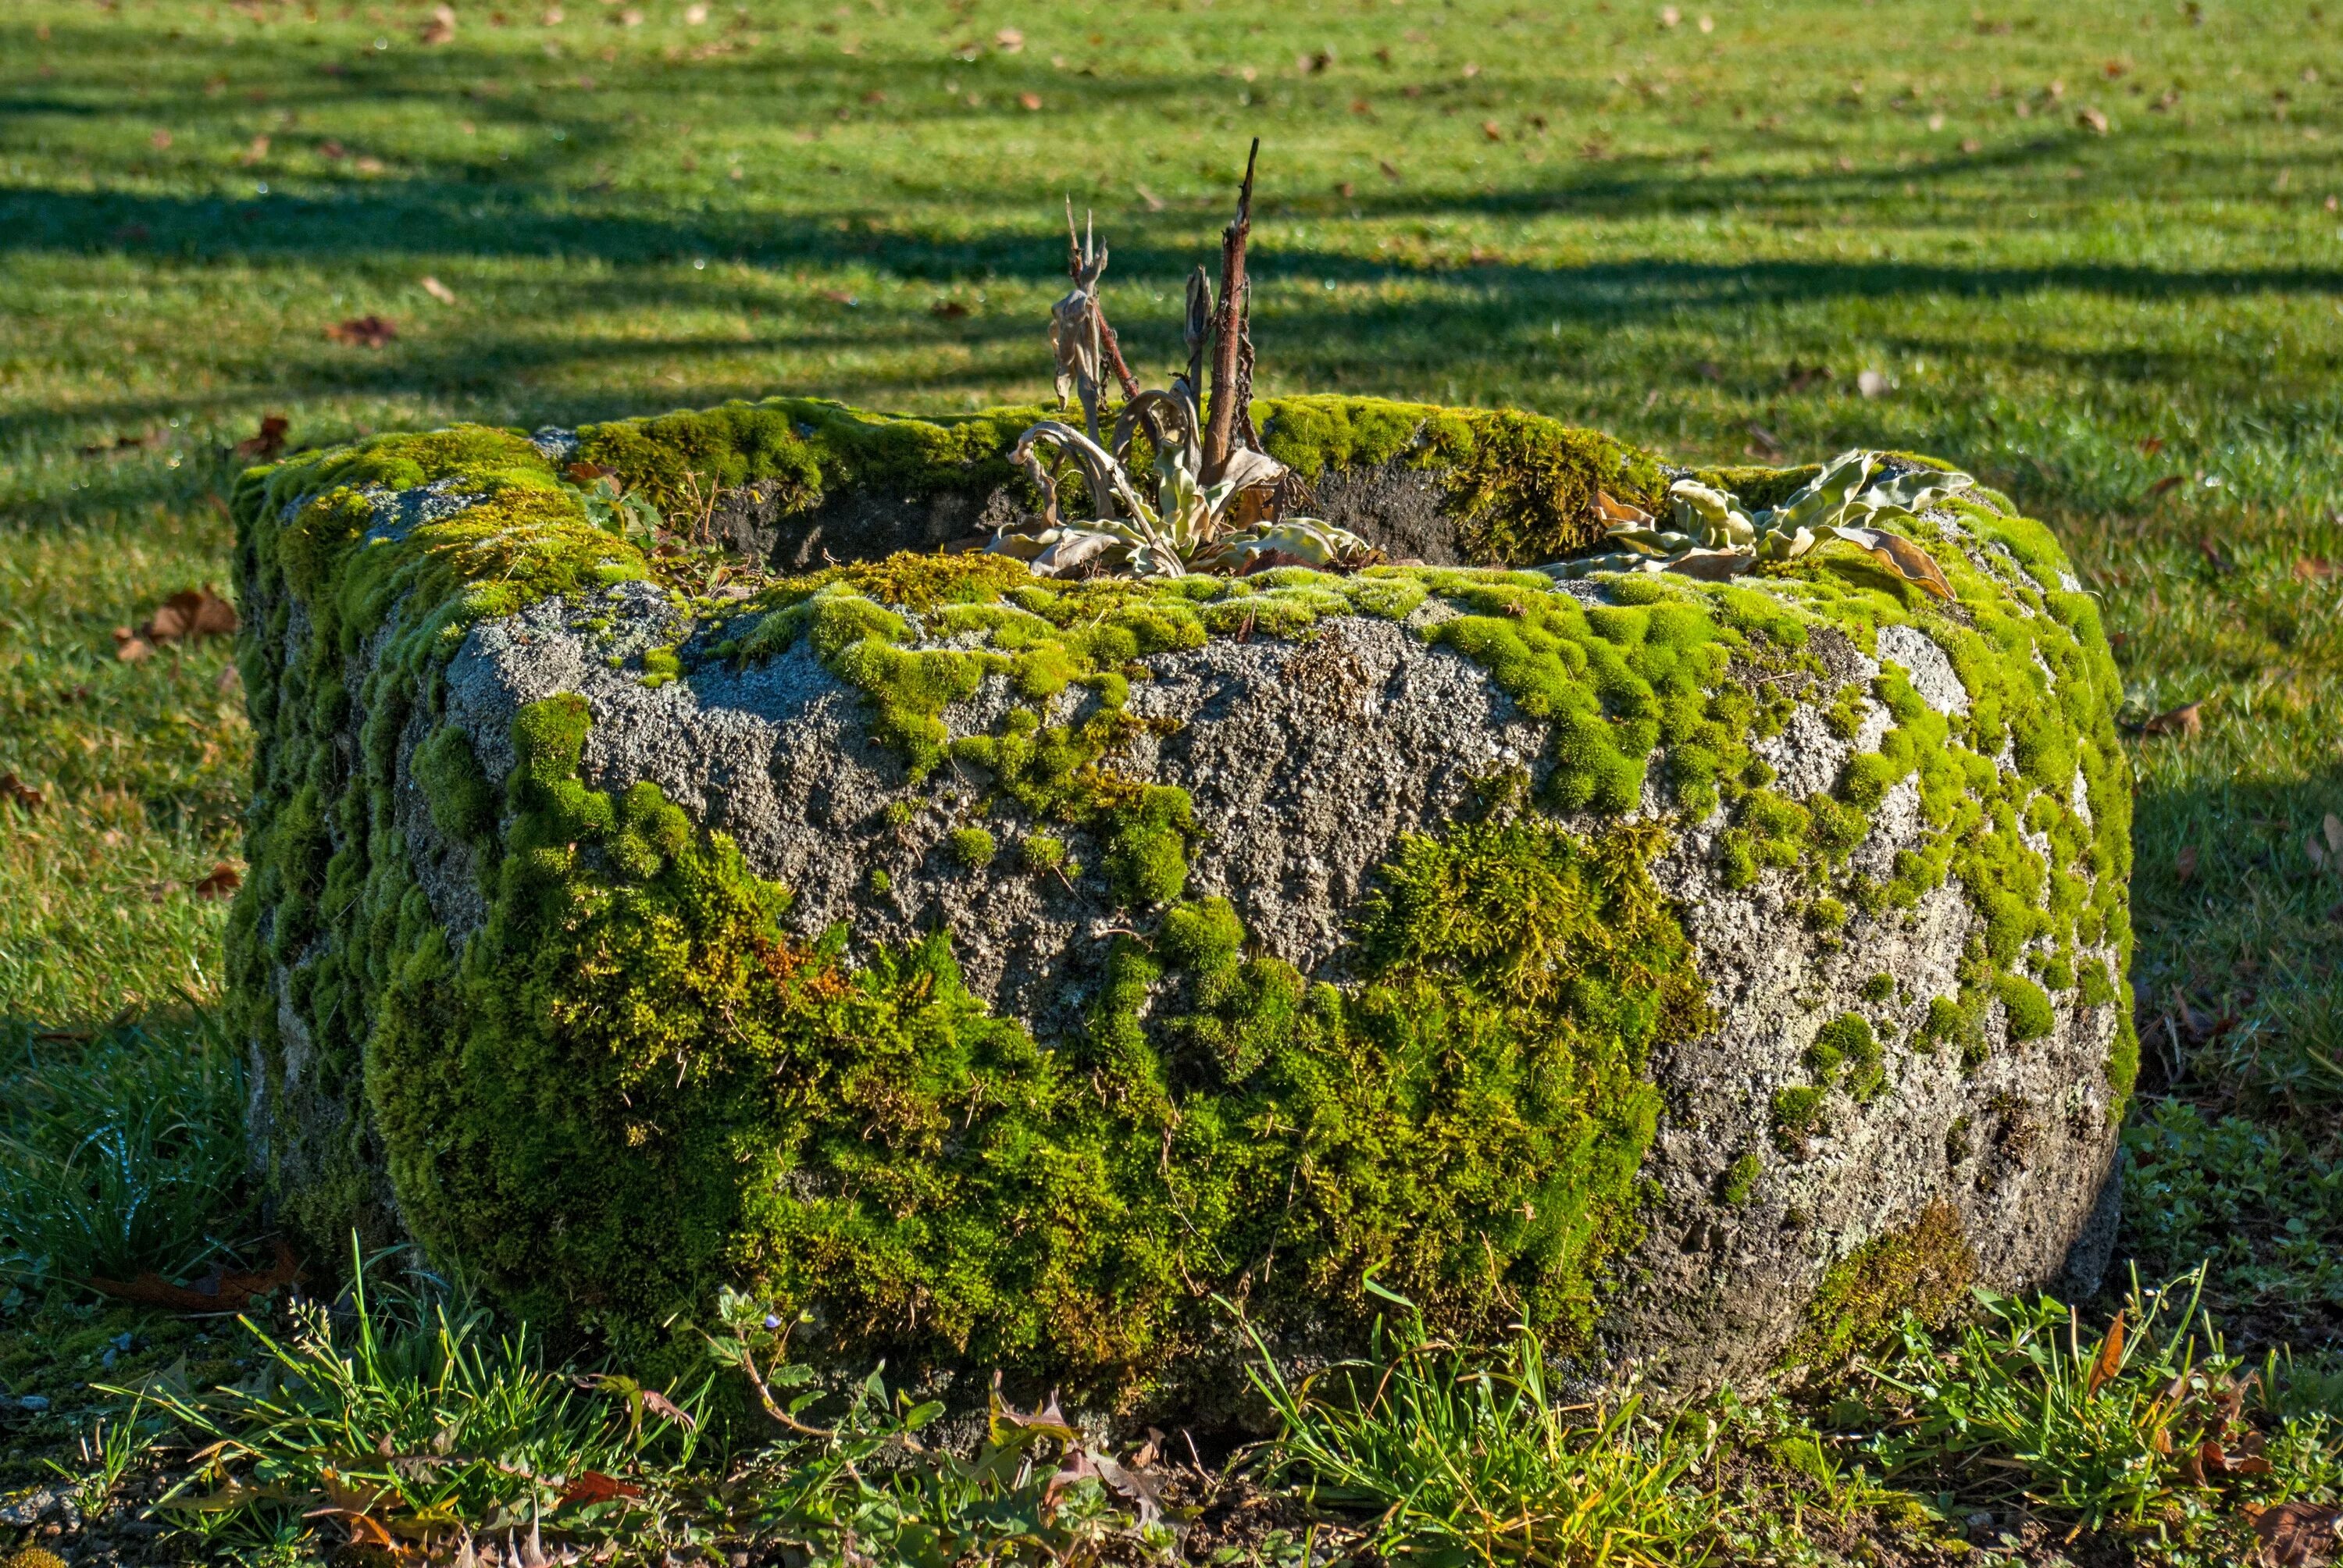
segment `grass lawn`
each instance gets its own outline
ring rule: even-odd
[[[2055,525],[2105,607],[2138,719],[2200,705],[2137,740],[2137,986],[2149,1065],[2136,1118],[2125,1250],[2149,1281],[2213,1260],[2207,1295],[2242,1348],[2292,1346],[2300,1389],[2343,1348],[2343,856],[2311,850],[2343,797],[2343,6],[2218,0],[1731,0],[1022,3],[313,0],[12,0],[0,10],[0,1038],[16,1091],[128,1013],[158,1050],[202,1036],[226,909],[196,887],[236,855],[250,740],[224,641],[122,662],[114,638],[176,589],[233,579],[223,492],[264,417],[284,416],[295,446],[461,418],[534,427],[787,391],[930,412],[1045,395],[1044,309],[1063,288],[1062,198],[1093,212],[1114,254],[1105,300],[1143,380],[1175,360],[1182,276],[1214,250],[1248,136],[1263,138],[1253,260],[1262,393],[1337,390],[1540,409],[1693,460],[1814,459],[1858,445],[1948,457]],[[192,1330],[50,1296],[35,1283],[0,1302],[0,1393],[50,1391],[0,1489],[29,1482],[40,1443],[70,1445],[108,1352],[165,1362]],[[39,1141],[22,1092],[0,1110],[15,1151]],[[396,334],[372,347],[328,330],[372,315]]]

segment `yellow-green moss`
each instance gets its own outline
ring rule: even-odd
[[[1825,1273],[1805,1312],[1803,1329],[1785,1358],[1788,1364],[1805,1363],[1826,1368],[1882,1342],[1909,1312],[1931,1324],[1941,1322],[1965,1298],[1976,1275],[1976,1259],[1956,1211],[1941,1199],[1929,1204],[1909,1226],[1877,1236],[1838,1261]]]
[[[1492,821],[1402,845],[1358,924],[1359,981],[1337,990],[1244,951],[1233,912],[1184,898],[1192,803],[1115,771],[1144,658],[1224,635],[1306,639],[1328,614],[1404,618],[1432,597],[1456,612],[1426,635],[1477,664],[1549,733],[1549,809],[1614,818],[1653,799],[1692,820],[1725,809],[1717,855],[1728,883],[1787,876],[1807,912],[1890,914],[1955,879],[1983,919],[1944,1028],[1933,1009],[1917,1043],[1974,1045],[1996,998],[2017,1045],[2060,1005],[2117,1007],[2107,1080],[2118,1107],[2137,1070],[2126,1000],[2129,786],[2111,724],[2119,689],[2088,598],[2061,589],[2056,547],[2037,526],[1976,508],[1967,520],[2016,569],[1987,572],[1919,524],[1962,596],[1949,613],[1836,546],[1749,585],[1613,578],[1594,607],[1529,574],[1418,568],[1133,582],[1041,583],[999,557],[899,557],[778,586],[694,645],[753,660],[800,643],[858,690],[913,782],[950,758],[1021,823],[1025,865],[1076,876],[1049,823],[1090,830],[1115,897],[1141,914],[1110,961],[1086,1031],[1038,1044],[968,996],[940,939],[847,966],[840,932],[807,942],[781,926],[788,898],[647,784],[612,796],[577,779],[588,716],[574,698],[526,709],[502,800],[441,709],[437,671],[476,620],[647,574],[639,551],[592,525],[516,433],[461,429],[297,457],[244,477],[235,493],[250,633],[242,653],[261,746],[248,877],[229,934],[238,1021],[261,1046],[262,1091],[300,1147],[272,1146],[287,1222],[317,1238],[390,1238],[390,1209],[524,1309],[638,1342],[726,1280],[754,1279],[813,1309],[833,1346],[934,1348],[1126,1383],[1204,1332],[1198,1282],[1243,1296],[1267,1322],[1339,1319],[1372,1267],[1463,1332],[1527,1317],[1568,1336],[1589,1322],[1611,1263],[1636,1235],[1634,1176],[1656,1115],[1645,1055],[1703,1027],[1690,949],[1648,879],[1655,827],[1571,833],[1548,819]],[[1269,445],[1306,473],[1342,462],[1433,466],[1489,559],[1559,554],[1592,487],[1649,500],[1660,477],[1647,457],[1525,417],[1303,398],[1262,407]],[[597,428],[584,454],[669,499],[711,482],[770,481],[789,507],[862,486],[901,496],[1011,482],[1001,454],[1029,413],[894,421],[826,404],[775,403]],[[1830,680],[1807,633],[1835,627],[1867,653],[1887,624],[1914,624],[1946,651],[1970,698],[1965,714],[1936,716],[1893,668],[1869,689],[1894,723],[1830,791],[1789,800],[1748,748],[1806,700],[1851,719],[1865,692]],[[489,920],[457,949],[408,871],[392,791],[407,735],[423,737],[407,763],[439,833],[473,845]],[[1882,880],[1848,872],[1874,811],[1909,779],[1930,831]],[[441,481],[472,506],[402,532],[377,519],[378,488]],[[997,677],[1013,699],[992,732],[948,743],[943,710]],[[1777,1140],[1798,1153],[1826,1099],[1815,1083],[1776,1096]],[[1885,1050],[1859,1018],[1830,1076],[1871,1093]],[[305,1031],[302,1083],[288,1082],[281,1019]],[[1760,1167],[1746,1153],[1725,1182],[1745,1199]]]
[[[1646,505],[1655,503],[1666,482],[1653,457],[1605,436],[1517,411],[1446,408],[1371,398],[1315,396],[1262,400],[1252,410],[1266,451],[1311,479],[1332,468],[1396,464],[1431,475],[1468,559],[1525,566],[1555,559],[1600,539],[1588,506],[1596,489]],[[613,470],[667,508],[716,488],[759,483],[786,516],[810,511],[834,494],[859,490],[905,501],[952,491],[978,499],[1004,486],[1029,501],[1038,499],[1007,457],[1022,429],[1058,410],[1036,407],[998,408],[968,415],[912,417],[877,414],[822,399],[777,398],[587,427],[580,431],[579,458]]]

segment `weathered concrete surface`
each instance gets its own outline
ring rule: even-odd
[[[1724,813],[1683,833],[1654,869],[1693,936],[1719,1027],[1654,1064],[1668,1106],[1645,1172],[1661,1196],[1612,1320],[1610,1347],[1684,1389],[1763,1371],[1791,1338],[1828,1263],[1942,1200],[1959,1212],[1984,1283],[2004,1289],[2097,1278],[2112,1243],[2114,1141],[2105,1070],[2117,1009],[2062,1004],[2052,1037],[2012,1046],[1996,1007],[1982,1066],[1891,1044],[1889,1089],[1866,1107],[1837,1096],[1804,1160],[1774,1161],[1750,1203],[1723,1207],[1716,1192],[1736,1154],[1768,1145],[1773,1092],[1807,1081],[1800,1058],[1825,1021],[1855,1011],[1916,1031],[1931,999],[1956,990],[1956,965],[1978,920],[1956,884],[1931,892],[1915,913],[1862,918],[1827,940],[1805,929],[1782,876],[1736,892],[1720,883],[1712,853]],[[1101,885],[960,866],[946,838],[980,788],[972,779],[930,785],[908,826],[890,825],[884,809],[905,795],[902,764],[869,739],[862,703],[802,646],[747,671],[717,664],[655,690],[611,662],[612,651],[670,642],[685,628],[663,594],[636,584],[586,608],[553,601],[473,629],[447,671],[447,709],[494,775],[511,765],[508,726],[520,705],[562,691],[583,694],[595,716],[583,775],[598,789],[649,779],[699,819],[736,837],[753,869],[795,890],[794,922],[809,933],[843,920],[860,943],[895,942],[947,928],[973,989],[1043,1035],[1077,1027],[1119,917]],[[1544,734],[1473,664],[1415,634],[1446,608],[1434,599],[1408,624],[1338,617],[1306,642],[1213,640],[1197,650],[1151,657],[1130,710],[1164,724],[1119,760],[1131,777],[1188,789],[1205,830],[1192,855],[1192,893],[1229,897],[1259,945],[1313,975],[1342,979],[1343,924],[1403,832],[1435,831],[1465,807],[1477,784],[1513,772],[1542,778]],[[1758,749],[1792,795],[1832,787],[1848,756],[1876,745],[1889,717],[1873,701],[1854,738],[1840,739],[1808,708]],[[451,932],[477,926],[482,909],[419,810],[403,809],[417,873]],[[1926,831],[1908,779],[1882,802],[1855,868],[1879,876]],[[1939,712],[1967,701],[1948,661],[1926,638],[1908,632],[1881,640]],[[1879,667],[1840,637],[1815,639],[1836,680],[1868,682]],[[1006,702],[997,685],[948,713],[954,734],[982,732]],[[1899,980],[1899,1000],[1884,1010],[1862,996],[1865,980],[1884,971]],[[1091,867],[1101,848],[1076,831],[1068,847]]]

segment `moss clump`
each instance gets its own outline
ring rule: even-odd
[[[1733,1163],[1725,1173],[1719,1191],[1720,1201],[1729,1206],[1740,1206],[1748,1202],[1763,1172],[1763,1161],[1754,1151],[1745,1151]]]
[[[1776,1147],[1795,1158],[1804,1158],[1808,1151],[1808,1140],[1819,1126],[1828,1091],[1823,1087],[1807,1085],[1785,1087],[1775,1091],[1772,1103]]]
[[[2056,1026],[2056,1010],[2044,988],[2022,976],[2002,976],[1995,990],[2006,1010],[2007,1034],[2015,1043],[2046,1037]]]
[[[1785,1364],[1805,1364],[1825,1368],[1882,1342],[1909,1312],[1933,1325],[1941,1322],[1965,1298],[1976,1275],[1976,1260],[1956,1211],[1940,1199],[1928,1205],[1910,1226],[1880,1235],[1846,1255],[1828,1270],[1806,1308],[1805,1326],[1785,1357]]]
[[[973,1001],[940,939],[845,961],[844,935],[788,932],[788,897],[647,784],[605,793],[577,776],[588,716],[573,698],[527,709],[501,798],[447,719],[438,672],[475,621],[649,574],[639,551],[593,526],[518,434],[472,427],[308,455],[246,476],[236,489],[251,700],[264,747],[247,880],[230,928],[237,1021],[258,1044],[287,1221],[316,1238],[392,1239],[394,1213],[525,1311],[639,1345],[703,1305],[716,1281],[751,1281],[819,1313],[824,1347],[1055,1368],[1121,1389],[1211,1332],[1198,1287],[1236,1294],[1262,1322],[1319,1326],[1364,1312],[1356,1281],[1373,1268],[1460,1334],[1527,1319],[1569,1336],[1590,1323],[1610,1265],[1638,1233],[1634,1178],[1655,1117],[1649,1051],[1704,1027],[1690,948],[1646,874],[1659,829],[1585,823],[1644,809],[1712,819],[1727,881],[1785,878],[1809,914],[1884,916],[1955,881],[1982,919],[1956,1006],[1976,1041],[1996,997],[2022,1040],[2016,986],[2121,996],[2129,794],[2111,728],[2116,685],[2088,600],[2058,588],[2056,549],[2036,526],[1978,511],[1979,557],[1936,545],[1963,598],[1952,616],[1834,546],[1753,586],[1614,578],[1590,605],[1527,573],[1383,568],[1343,578],[1288,568],[1238,580],[1040,582],[999,558],[898,557],[787,582],[691,633],[691,658],[767,658],[800,644],[856,690],[912,784],[950,760],[1021,830],[1026,864],[1067,872],[1064,834],[1091,833],[1108,890],[1133,910],[1082,1031],[1042,1044]],[[1494,820],[1400,846],[1357,926],[1354,978],[1336,990],[1246,950],[1232,910],[1187,898],[1188,798],[1123,777],[1116,759],[1149,729],[1127,701],[1152,658],[1224,634],[1303,640],[1333,614],[1403,618],[1433,597],[1454,612],[1425,635],[1477,664],[1547,731],[1550,807],[1579,820]],[[854,489],[908,497],[1015,484],[1002,456],[1028,411],[920,422],[790,401],[589,430],[587,454],[663,498],[746,481],[800,509]],[[1264,406],[1262,423],[1297,467],[1374,460],[1434,468],[1473,547],[1497,561],[1560,554],[1593,487],[1647,500],[1660,474],[1644,456],[1525,417],[1308,399]],[[1951,720],[1929,711],[1893,666],[1864,689],[1833,681],[1808,633],[1835,628],[1867,652],[1886,624],[1916,625],[1950,658],[1971,701]],[[441,834],[471,845],[488,922],[451,942],[412,876],[394,800],[406,766]],[[1805,701],[1881,739],[1828,791],[1790,799],[1750,749]],[[1846,869],[1890,792],[1910,787],[1930,833],[1883,879]],[[1815,1083],[1776,1098],[1777,1140],[1801,1153],[1827,1098]],[[990,733],[951,739],[942,715],[988,684],[1009,699]],[[422,522],[380,491],[426,482],[471,504]],[[1879,1064],[1868,1024],[1829,1068],[1852,1091]],[[2127,1029],[2107,1067],[2118,1101],[2137,1068]],[[648,681],[680,674],[682,640],[642,661]],[[919,807],[899,799],[883,818],[909,837]]]
[[[1650,828],[1589,843],[1540,822],[1406,841],[1356,932],[1371,980],[1347,995],[1242,951],[1242,930],[1224,902],[1172,904],[1151,944],[1122,940],[1089,1037],[1045,1050],[967,995],[941,938],[844,967],[841,931],[804,945],[781,928],[788,894],[748,872],[729,839],[695,829],[649,784],[611,796],[576,779],[588,721],[581,700],[550,698],[517,719],[504,856],[487,926],[458,954],[427,925],[397,958],[374,1035],[374,1106],[407,1218],[427,1242],[476,1263],[509,1301],[547,1322],[592,1323],[626,1343],[745,1272],[829,1324],[836,1344],[863,1353],[949,1342],[981,1362],[1057,1368],[1120,1386],[1208,1330],[1194,1281],[1247,1294],[1262,1322],[1322,1316],[1374,1269],[1452,1325],[1492,1332],[1517,1312],[1571,1334],[1589,1326],[1604,1263],[1637,1235],[1634,1181],[1658,1110],[1642,1067],[1653,1046],[1704,1024],[1689,945],[1643,868],[1657,846]]]
[[[998,851],[994,835],[981,827],[967,827],[952,831],[948,840],[952,859],[966,869],[977,869],[990,865]]]
[[[1846,1013],[1835,1018],[1821,1028],[1805,1057],[1817,1081],[1826,1087],[1837,1083],[1842,1065],[1846,1070],[1845,1091],[1858,1103],[1867,1103],[1885,1086],[1884,1050],[1868,1022],[1857,1014]]]
[[[1021,846],[1021,856],[1026,869],[1038,874],[1044,874],[1060,870],[1067,863],[1067,849],[1062,839],[1050,834],[1036,832],[1026,836]]]
[[[1331,468],[1393,464],[1436,473],[1457,526],[1458,545],[1467,558],[1493,565],[1523,566],[1554,560],[1598,542],[1603,533],[1590,506],[1598,488],[1642,505],[1655,503],[1666,482],[1652,457],[1599,433],[1570,427],[1543,417],[1513,411],[1445,408],[1374,399],[1314,397],[1268,400],[1255,409],[1265,451],[1310,479]]]

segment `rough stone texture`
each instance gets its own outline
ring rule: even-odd
[[[2117,1023],[2116,1005],[2062,1007],[2054,1036],[2013,1049],[2003,1037],[1973,1076],[1955,1055],[1890,1048],[1891,1088],[1867,1109],[1840,1103],[1805,1161],[1780,1165],[1752,1204],[1722,1209],[1715,1193],[1737,1151],[1767,1144],[1773,1091],[1805,1081],[1800,1058],[1825,1021],[1865,1008],[1859,988],[1875,972],[1896,976],[1906,997],[1890,1014],[1916,1030],[1932,999],[1956,990],[1955,964],[1976,920],[1957,886],[1927,894],[1916,916],[1855,920],[1833,942],[1806,931],[1781,878],[1736,893],[1718,884],[1711,854],[1723,814],[1683,835],[1654,869],[1694,937],[1720,1027],[1654,1065],[1668,1106],[1646,1173],[1662,1195],[1646,1243],[1624,1271],[1642,1281],[1614,1312],[1613,1345],[1682,1391],[1761,1372],[1792,1336],[1826,1263],[1944,1198],[1960,1213],[1986,1285],[2095,1288],[2113,1244],[2115,1142],[2105,1069]],[[585,781],[608,791],[648,778],[703,822],[736,836],[754,869],[797,892],[796,923],[809,933],[842,920],[866,945],[949,929],[972,988],[1045,1036],[1077,1026],[1119,917],[1094,878],[1069,885],[997,866],[971,872],[952,859],[947,834],[975,789],[946,787],[908,828],[890,827],[882,812],[905,791],[901,762],[870,739],[860,701],[801,645],[745,673],[719,667],[654,690],[610,663],[611,651],[668,640],[680,627],[662,594],[639,583],[590,608],[596,619],[617,609],[619,628],[580,629],[588,611],[553,600],[474,629],[447,671],[449,710],[492,770],[510,766],[509,723],[520,705],[563,690],[584,694],[595,712]],[[1128,773],[1189,789],[1207,830],[1192,856],[1192,892],[1229,897],[1260,945],[1308,972],[1341,979],[1342,924],[1403,832],[1439,829],[1481,782],[1517,770],[1541,779],[1543,735],[1475,665],[1413,634],[1444,610],[1435,600],[1405,626],[1363,618],[1332,618],[1307,643],[1222,640],[1149,659],[1131,710],[1177,727],[1125,754]],[[1840,739],[1808,708],[1758,749],[1793,797],[1831,787],[1848,756],[1876,744],[1889,719],[1874,701],[1854,739]],[[402,815],[439,920],[460,933],[482,918],[477,892],[438,869],[450,854],[420,816]],[[1939,712],[1967,701],[1944,655],[1918,633],[1891,627],[1880,641]],[[1915,786],[1891,789],[1854,864],[1878,876],[1923,834]],[[1838,680],[1869,680],[1880,667],[1841,637],[1817,632],[1815,646]],[[999,680],[949,716],[954,734],[982,732],[1000,709]],[[1967,1117],[1967,1152],[1948,1151],[1947,1131]],[[1076,831],[1069,848],[1095,866],[1099,846]],[[869,891],[872,869],[892,879],[886,895]]]
[[[1636,815],[1668,819],[1674,832],[1651,870],[1689,933],[1715,1025],[1649,1063],[1665,1106],[1646,1161],[1646,1238],[1624,1261],[1600,1346],[1614,1366],[1640,1359],[1679,1392],[1765,1371],[1794,1337],[1831,1265],[1941,1201],[1958,1212],[1983,1283],[2004,1289],[2096,1281],[2113,1241],[2116,1143],[2109,1069],[2123,1008],[2061,990],[2047,1037],[2013,1042],[2002,1001],[1986,1008],[1980,1050],[1915,1048],[1931,1001],[1963,989],[1958,966],[1984,919],[1957,881],[1831,932],[1814,929],[1791,875],[1773,869],[1735,889],[1720,870],[1729,806],[1688,821],[1664,798],[1655,767]],[[397,709],[387,810],[431,921],[459,949],[488,918],[475,849],[444,831],[415,769],[417,750],[443,722],[461,729],[498,797],[515,763],[512,719],[527,703],[574,692],[591,712],[581,779],[612,794],[647,779],[700,826],[731,835],[753,870],[792,890],[791,924],[808,936],[842,921],[861,952],[945,930],[973,991],[1046,1040],[1080,1027],[1111,938],[1130,923],[1098,872],[1106,847],[1078,828],[1064,834],[1081,874],[1041,877],[1017,867],[1009,843],[990,867],[961,864],[950,834],[974,820],[988,786],[950,763],[914,788],[901,757],[871,739],[870,705],[799,638],[761,662],[719,656],[709,608],[640,580],[548,598],[468,624],[427,668],[430,699]],[[1405,834],[1443,832],[1505,780],[1538,787],[1557,766],[1549,726],[1506,696],[1488,669],[1424,635],[1459,609],[1436,593],[1403,621],[1333,613],[1296,639],[1238,632],[1136,661],[1126,711],[1141,724],[1114,763],[1130,780],[1181,787],[1196,809],[1187,893],[1230,899],[1254,950],[1338,984],[1352,977],[1344,935]],[[1878,747],[1893,720],[1876,696],[1827,719],[1828,702],[1896,664],[1936,713],[1966,713],[1972,697],[1939,644],[1914,627],[1888,624],[1869,638],[1815,624],[1804,647],[1816,668],[1789,720],[1754,748],[1790,799],[1839,789],[1851,758]],[[321,1039],[292,981],[321,957],[316,945],[270,965],[274,1056],[256,1056],[255,1132],[281,1184],[322,1168],[318,1150],[354,1146],[381,1210],[397,1212],[372,1129],[349,1125],[352,1098],[322,1076],[360,1072],[362,1039]],[[751,484],[728,493],[716,516],[725,537],[788,569],[951,544],[1002,520],[1013,500],[840,492],[797,517]],[[1325,472],[1299,502],[1403,555],[1437,565],[1457,558],[1442,492],[1419,471],[1380,465]],[[1826,1022],[1853,1011],[1886,1031],[1886,1087],[1866,1104],[1837,1093],[1800,1154],[1774,1154],[1775,1092],[1811,1081],[1804,1055]],[[309,655],[312,619],[297,595],[250,594],[247,685]],[[1930,833],[1907,777],[1878,799],[1851,868],[1883,881]],[[332,749],[356,759],[387,679],[395,621],[339,658],[348,700]],[[387,546],[469,504],[463,484],[445,481],[371,494],[368,540]],[[1011,701],[1001,675],[942,715],[950,737],[988,734]],[[2019,583],[2020,564],[1939,517],[1975,568]],[[1745,1201],[1720,1201],[1729,1168],[1751,1150],[1767,1156]],[[1073,684],[1045,716],[1061,724],[1100,699]],[[647,682],[641,656],[673,648],[683,678]],[[961,647],[912,616],[910,648]],[[1555,587],[1591,605],[1613,603],[1612,589],[1582,581]],[[2114,936],[2074,957],[2120,963]],[[548,430],[537,449],[564,458],[576,443]],[[1584,814],[1566,825],[1593,835],[1618,820]],[[2069,794],[2088,815],[2079,769]]]

